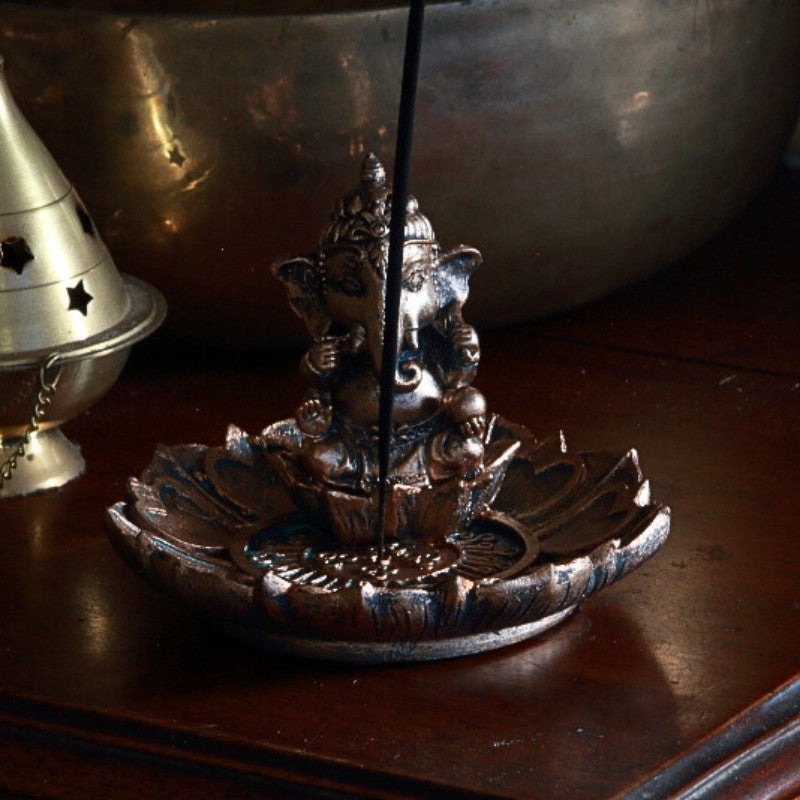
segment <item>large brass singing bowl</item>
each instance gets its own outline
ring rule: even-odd
[[[773,168],[796,120],[800,90],[800,4],[795,0],[705,2],[641,0],[475,0],[470,3],[433,3],[428,6],[418,99],[412,184],[445,247],[468,239],[484,252],[469,315],[480,326],[517,321],[599,296],[663,266],[691,250],[734,217]],[[74,176],[119,267],[160,286],[172,303],[171,335],[219,344],[274,343],[299,330],[265,269],[274,256],[303,249],[351,176],[357,154],[367,148],[392,161],[406,12],[396,2],[304,0],[238,4],[252,16],[226,16],[223,2],[133,3],[131,14],[104,12],[102,0],[85,0],[69,11],[0,3],[0,47],[9,62],[8,78],[26,115],[69,175]]]

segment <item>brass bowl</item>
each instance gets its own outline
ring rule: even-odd
[[[129,311],[124,320],[93,338],[62,347],[56,363],[43,374],[46,381],[57,379],[52,400],[46,407],[46,414],[25,446],[25,452],[12,476],[0,486],[0,499],[60,487],[84,472],[85,464],[79,448],[64,435],[59,427],[92,406],[108,392],[121,373],[133,344],[152,333],[162,322],[166,313],[166,302],[158,291],[131,276],[123,275],[122,280],[131,301]],[[32,412],[41,389],[40,366],[48,354],[28,354],[27,360],[6,358],[0,365],[0,464],[15,452],[30,426]]]
[[[47,416],[41,423],[40,430],[44,431],[54,428],[75,417],[98,401],[114,384],[126,362],[130,348],[128,347],[105,356],[71,362],[63,367],[59,376],[56,394],[48,409]],[[0,370],[0,395],[5,399],[0,408],[0,442],[22,436],[28,427],[32,408],[39,390],[38,368],[26,368],[15,370]]]
[[[469,315],[480,326],[517,321],[594,298],[652,272],[691,250],[732,219],[772,171],[791,132],[800,96],[800,5],[795,0],[645,3],[636,0],[500,0],[494,3],[432,3],[428,8],[418,101],[412,191],[426,199],[425,213],[436,219],[441,240],[454,243],[468,237],[484,254]],[[300,329],[267,276],[266,265],[277,255],[302,249],[350,176],[356,154],[369,147],[392,163],[406,9],[393,2],[300,0],[237,5],[249,16],[229,16],[219,0],[168,3],[132,2],[126,15],[101,0],[84,0],[64,9],[1,2],[0,48],[13,64],[8,77],[25,112],[69,175],[74,176],[119,266],[163,288],[172,306],[171,336],[218,344],[276,344]]]
[[[47,375],[58,375],[54,400],[46,410],[46,416],[24,445],[24,452],[18,456],[16,467],[0,488],[0,498],[12,497],[57,488],[79,476],[85,471],[85,463],[79,447],[70,441],[60,429],[60,425],[77,416],[96,402],[109,390],[121,372],[129,352],[129,347],[104,356],[76,361],[52,371]],[[30,418],[39,390],[39,370],[35,368],[0,371],[0,395],[6,402],[0,406],[0,461],[4,462],[17,452],[30,423]]]

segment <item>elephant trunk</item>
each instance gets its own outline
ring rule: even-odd
[[[408,360],[399,365],[395,375],[395,390],[402,393],[412,392],[418,387],[421,382],[423,375],[422,367],[418,361],[414,360]]]
[[[409,360],[398,365],[395,374],[394,387],[396,392],[405,393],[413,391],[419,386],[423,376],[423,370],[418,360]],[[383,330],[380,320],[376,320],[376,324],[368,328],[366,345],[370,353],[376,376],[381,374],[383,346]],[[405,335],[405,331],[400,330],[398,335],[396,361],[401,351]]]

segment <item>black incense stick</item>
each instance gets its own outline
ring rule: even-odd
[[[416,91],[418,77],[424,13],[424,0],[411,0],[407,28],[394,167],[384,319],[384,334],[380,382],[379,427],[379,555],[382,563],[385,555],[385,535],[389,471],[393,434],[393,415],[395,376],[397,369],[397,351],[405,224]]]

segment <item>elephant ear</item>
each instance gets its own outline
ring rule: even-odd
[[[297,256],[275,261],[272,266],[273,274],[285,284],[290,305],[295,313],[303,320],[312,336],[316,338],[326,334],[331,322],[324,303],[323,283],[318,262],[312,257]]]
[[[439,305],[441,309],[456,307],[460,309],[467,299],[469,291],[469,280],[472,273],[483,261],[480,252],[474,248],[461,245],[441,256],[438,269],[439,279],[437,286]]]

